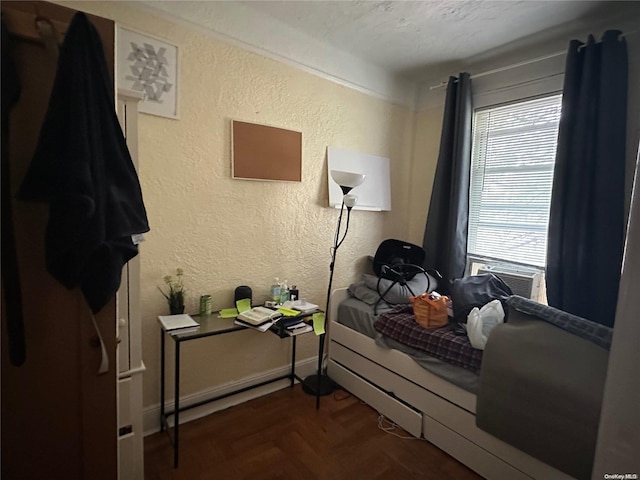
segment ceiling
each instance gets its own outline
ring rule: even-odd
[[[504,52],[506,46],[517,46],[562,37],[562,45],[567,45],[569,36],[598,21],[640,15],[640,1],[557,1],[465,0],[382,1],[357,0],[345,1],[237,1],[194,1],[145,1],[146,7],[200,27],[249,48],[360,84],[368,77],[381,74],[417,83],[452,70],[455,65],[469,64],[481,57],[489,58],[492,52]]]
[[[241,3],[302,31],[313,38],[330,44],[392,72],[400,74],[414,74],[423,69],[439,64],[466,59],[529,36],[541,33],[565,24],[611,13],[622,6],[617,2],[585,1],[431,0],[427,1],[246,1]]]

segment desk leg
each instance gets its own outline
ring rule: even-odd
[[[174,468],[178,468],[179,456],[179,413],[180,391],[180,339],[175,339],[175,360],[174,383],[175,399],[174,422]]]
[[[324,351],[324,345],[325,335],[324,333],[320,335],[319,343],[320,341],[319,352],[318,364],[317,373],[317,379],[318,383],[316,387],[316,409],[319,409],[320,403],[320,387],[322,368],[322,363]]]
[[[290,386],[292,387],[294,386],[295,376],[295,370],[296,348],[296,336],[293,336],[292,352],[291,365],[291,371],[290,373],[291,377],[291,381]]]
[[[161,356],[161,368],[160,407],[160,431],[163,432],[164,431],[165,411],[165,333],[163,329],[160,329],[161,344],[161,348],[160,352]]]

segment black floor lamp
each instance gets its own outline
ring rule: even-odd
[[[329,282],[328,284],[324,323],[326,332],[329,310],[329,306],[333,276],[337,251],[346,237],[349,225],[350,213],[357,200],[356,196],[350,193],[352,189],[361,184],[365,178],[366,175],[342,171],[330,170],[331,177],[341,188],[343,195],[342,202],[333,244],[331,257]],[[322,396],[330,394],[333,390],[334,386],[330,378],[322,373],[322,367],[325,339],[325,335],[322,335],[319,342],[318,365],[317,374],[306,377],[302,383],[302,387],[305,392],[309,394]],[[345,207],[347,210],[345,229],[341,238],[340,236],[340,230]],[[315,405],[319,407],[319,396]]]

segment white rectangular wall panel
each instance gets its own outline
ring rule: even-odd
[[[343,194],[340,188],[332,179],[330,174],[331,170],[336,170],[364,174],[365,178],[364,182],[350,192],[358,197],[355,209],[381,211],[391,211],[390,174],[390,160],[384,157],[373,155],[332,147],[327,148],[328,167],[329,205],[336,208],[341,206]]]

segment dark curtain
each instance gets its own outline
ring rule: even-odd
[[[470,75],[462,72],[458,79],[450,77],[448,83],[439,155],[426,224],[423,245],[426,254],[424,268],[438,270],[443,278],[438,288],[441,293],[448,294],[450,281],[463,276],[466,262],[471,152],[472,97]]]
[[[627,97],[627,51],[626,44],[619,31],[607,31],[598,44],[591,35],[585,45],[576,40],[570,42],[566,64],[562,108],[550,212],[546,276],[548,302],[553,306],[607,326],[613,326],[622,261],[625,223],[625,156]]]

